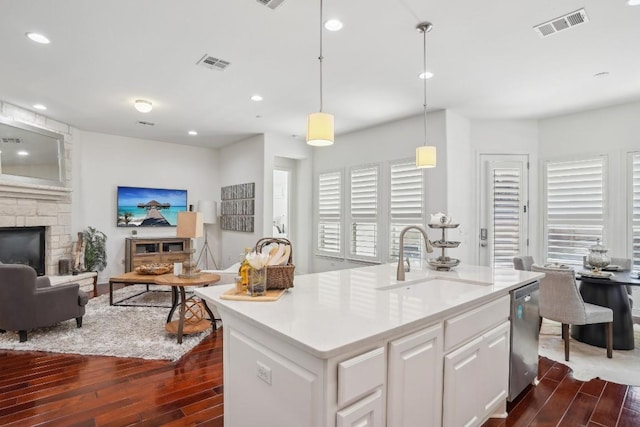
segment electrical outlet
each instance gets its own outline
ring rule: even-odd
[[[271,370],[270,368],[259,361],[257,363],[257,377],[269,385],[272,385]]]

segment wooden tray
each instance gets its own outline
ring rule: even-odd
[[[243,294],[237,294],[235,288],[234,288],[227,291],[220,295],[220,299],[230,300],[245,301],[265,302],[268,301],[277,301],[286,291],[286,289],[271,289],[267,290],[265,296],[260,296],[254,297]]]

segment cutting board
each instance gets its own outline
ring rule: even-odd
[[[234,288],[227,291],[220,295],[220,299],[230,300],[245,301],[262,302],[277,301],[286,291],[286,289],[282,289],[268,290],[267,291],[265,296],[249,296],[245,294],[237,294],[235,288]]]

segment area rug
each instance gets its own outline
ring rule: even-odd
[[[570,344],[570,361],[564,361],[564,344],[561,338],[561,324],[545,319],[540,332],[539,353],[540,355],[570,367],[573,371],[573,377],[584,382],[597,377],[607,381],[625,385],[640,386],[640,337],[640,325],[634,324],[635,350],[614,350],[612,359],[606,358],[606,349],[593,346],[571,339]]]
[[[20,343],[17,332],[7,332],[0,335],[0,349],[52,352],[152,359],[177,360],[196,345],[211,332],[211,328],[194,335],[184,335],[182,344],[178,344],[176,336],[164,330],[169,308],[110,306],[108,294],[88,300],[82,328],[77,328],[75,319],[63,322],[51,327],[28,331],[28,342]],[[135,299],[136,303],[154,305],[170,305],[171,294],[167,292],[151,292],[140,295]],[[145,286],[135,285],[117,291],[114,296],[118,299],[141,292]],[[177,311],[172,319],[177,319]]]

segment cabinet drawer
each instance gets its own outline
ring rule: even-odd
[[[445,321],[445,351],[453,349],[473,337],[478,335],[496,325],[508,320],[510,309],[510,298],[508,294],[496,300]]]
[[[337,412],[336,417],[336,427],[373,427],[382,426],[382,409],[383,405],[382,400],[382,392],[378,389],[375,393],[363,399],[344,409]]]
[[[132,267],[134,268],[144,264],[157,263],[159,262],[160,258],[158,255],[144,255],[140,256],[140,255],[132,259]]]
[[[181,253],[175,253],[173,254],[164,254],[160,256],[161,261],[159,262],[166,263],[182,262],[185,261],[188,257],[188,255]]]
[[[386,373],[384,346],[342,362],[338,364],[338,406],[341,407],[351,401],[371,392],[376,388],[384,384]]]

